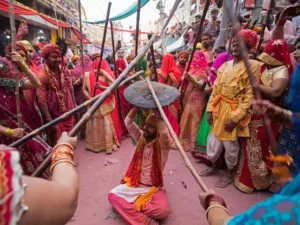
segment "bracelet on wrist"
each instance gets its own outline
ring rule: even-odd
[[[227,206],[224,200],[220,196],[213,194],[209,194],[205,199],[205,204],[204,204],[206,211],[209,207],[211,202],[216,202],[221,205],[225,207],[226,208]]]
[[[7,135],[5,136],[11,137],[13,133],[13,129],[9,128],[7,128],[5,134]]]
[[[57,161],[54,163],[53,162],[50,168],[50,173],[52,174],[55,167],[57,165],[61,163],[68,163],[72,165],[74,167],[75,167],[75,163],[71,160],[67,159],[64,159]]]
[[[223,209],[230,217],[230,213],[228,209],[222,205],[218,204],[212,204],[214,205],[210,205],[206,210],[206,216],[207,220],[208,218],[209,211],[213,208],[217,208],[215,207]]]
[[[22,63],[20,66],[21,71],[24,72],[28,72],[30,69],[26,63]]]
[[[286,22],[286,20],[280,19],[279,19],[277,23],[277,26],[284,26]]]

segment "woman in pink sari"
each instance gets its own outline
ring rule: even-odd
[[[17,47],[16,49],[19,54],[11,55],[9,49],[11,46],[10,44],[6,50],[6,59],[0,57],[0,121],[1,127],[4,132],[0,132],[0,144],[8,145],[16,141],[16,137],[22,137],[14,134],[17,129],[23,133],[20,134],[26,133],[30,133],[40,125],[41,125],[41,118],[38,112],[29,110],[28,105],[23,95],[23,91],[26,90],[38,87],[40,83],[36,76],[25,63],[27,52],[22,45],[17,43]],[[39,136],[36,136],[20,146],[19,150],[21,157],[21,165],[25,175],[31,175],[34,171],[42,162],[47,154],[51,149],[49,145]],[[21,129],[18,129],[16,99],[14,94],[16,83],[14,77],[14,73],[15,69],[9,59],[15,62],[17,66],[16,72],[19,74],[20,100],[21,116]],[[49,172],[43,174],[43,178],[49,178]]]
[[[194,55],[193,60],[191,66],[190,72],[185,74],[185,80],[183,86],[183,95],[182,102],[183,112],[180,123],[180,134],[179,139],[185,151],[194,151],[195,147],[197,134],[199,127],[201,121],[206,107],[205,100],[205,94],[204,89],[206,76],[205,71],[208,66],[208,64],[204,54],[202,51],[196,51]]]
[[[85,100],[84,95],[82,89],[83,80],[84,74],[85,72],[89,72],[91,71],[93,67],[93,63],[92,60],[90,60],[89,56],[85,55],[84,55],[83,59],[84,63],[83,68],[84,71],[82,71],[82,63],[81,58],[78,60],[73,71],[72,76],[72,82],[74,90],[75,98],[77,106],[78,105],[82,104]]]
[[[174,87],[178,89],[180,85],[181,80],[181,73],[177,66],[173,55],[169,54],[168,54],[163,57],[162,66],[160,70],[158,70],[159,80],[160,83],[166,84]],[[179,100],[170,106],[164,108],[165,113],[173,129],[178,136],[179,134],[179,123],[178,125],[180,107]]]

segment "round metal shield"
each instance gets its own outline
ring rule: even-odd
[[[124,95],[127,101],[133,105],[139,108],[146,109],[153,109],[157,108],[157,107],[149,89],[146,81],[138,81],[126,88],[124,92]],[[171,105],[173,103],[177,100],[180,94],[178,90],[174,87],[156,82],[151,82],[160,103],[162,107]]]

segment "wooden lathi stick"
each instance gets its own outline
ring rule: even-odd
[[[255,78],[251,71],[248,56],[248,52],[244,42],[238,33],[237,32],[236,37],[240,47],[240,49],[246,69],[252,88],[255,100],[260,100],[262,99],[258,83]],[[268,116],[265,113],[262,117],[263,122],[264,126],[266,129],[270,145],[271,150],[273,155],[278,155],[277,143],[276,143]],[[233,14],[230,9],[227,3],[225,3],[225,5],[224,10],[225,10],[229,13],[230,19],[230,20],[234,22],[234,25],[239,25],[236,15]]]
[[[157,97],[153,87],[149,78],[148,76],[146,79],[146,80],[148,87],[155,102],[158,108],[163,120],[164,120],[176,145],[177,146],[182,157],[184,161],[186,166],[189,170],[202,190],[204,192],[206,192],[208,190],[205,184],[199,175],[196,170],[193,166],[191,162],[187,156],[181,144],[168,119],[165,114],[163,109]]]
[[[139,35],[139,29],[140,17],[141,1],[142,0],[136,0],[138,1],[137,10],[136,25],[136,35],[135,40],[136,38],[135,49],[135,56],[139,55],[138,54],[139,38],[138,39]]]
[[[109,1],[108,5],[106,17],[105,25],[103,33],[102,43],[101,47],[100,56],[100,61],[98,65],[97,72],[96,83],[98,82],[100,69],[102,62],[103,55],[104,51],[104,49],[106,38],[107,30],[109,19],[110,12],[112,3],[110,2]],[[95,87],[93,91],[93,95],[91,96],[95,96],[96,91]]]
[[[155,80],[158,82],[157,66],[156,64],[154,50],[153,44],[150,48],[152,60],[153,62],[154,71],[155,75]],[[152,36],[152,34],[148,34],[148,40],[150,40]]]
[[[13,0],[10,0],[9,3],[9,17],[10,21],[11,37],[12,48],[12,52],[16,52],[16,31],[15,22],[14,9],[14,5]],[[16,82],[15,91],[16,104],[17,114],[17,120],[18,126],[20,129],[22,125],[21,116],[20,102],[19,87],[19,76],[17,67],[14,63],[14,77]]]
[[[85,123],[90,119],[107,97],[113,93],[121,82],[145,54],[150,47],[155,41],[157,37],[157,35],[153,35],[153,36],[144,47],[137,56],[120,75],[103,93],[97,100],[81,118],[80,120],[74,127],[69,134],[70,137],[75,137]],[[43,174],[50,165],[51,163],[51,152],[46,158],[40,165],[32,175],[33,176],[39,176]]]
[[[81,7],[81,0],[78,0],[78,4],[79,16],[80,34],[81,32],[80,41],[80,45],[81,51],[80,49],[81,63],[81,77],[85,76],[84,75],[84,65],[83,50],[83,39],[82,35],[83,37],[82,26],[82,22]]]
[[[256,50],[255,55],[258,56],[260,49],[260,48],[262,44],[264,39],[264,35],[266,27],[267,27],[270,20],[270,18],[273,6],[275,5],[275,0],[270,0],[269,6],[266,17],[263,24],[262,29],[260,36],[259,42]]]
[[[230,37],[229,44],[228,48],[227,53],[226,61],[229,61],[230,53],[231,55],[231,47],[233,36],[233,25],[231,22],[231,26]],[[237,15],[237,11],[239,6],[239,0],[236,0],[235,11],[235,15]]]
[[[196,50],[197,43],[201,36],[202,35],[204,22],[207,14],[208,8],[209,10],[210,2],[211,2],[210,0],[206,0],[202,16],[201,18],[199,27],[196,37],[190,57],[186,71],[188,73],[190,69],[194,54]]]
[[[202,34],[203,28],[204,23],[208,9],[210,4],[210,0],[206,0],[202,16],[201,18],[199,28],[196,37],[193,47],[192,52],[190,56],[187,68],[185,72],[188,73],[190,69],[194,54],[196,50],[197,43]],[[181,95],[183,94],[183,88],[185,84],[185,79],[183,79],[179,88]]]
[[[116,75],[117,75],[116,66],[116,61],[115,56],[116,52],[115,49],[114,36],[113,23],[114,22],[110,21],[111,36],[112,44],[112,49],[113,53],[112,54],[112,58],[111,56],[114,66]]]
[[[93,104],[103,93],[102,93],[99,95],[95,96],[92,98],[79,105],[73,109],[54,119],[50,122],[40,127],[29,133],[25,136],[21,138],[9,145],[9,147],[16,147],[24,143],[28,140],[42,132],[53,126],[69,117],[84,108],[88,107],[88,106]],[[125,84],[136,78],[144,73],[144,71],[142,70],[124,80],[118,87],[119,88]]]

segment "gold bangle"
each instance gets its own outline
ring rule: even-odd
[[[50,169],[50,173],[52,174],[55,167],[57,165],[60,163],[68,163],[72,165],[74,167],[75,167],[75,163],[69,159],[62,159],[58,161],[57,161],[51,165]]]
[[[208,214],[211,209],[215,207],[222,208],[225,212],[226,210],[226,213],[230,216],[229,210],[225,207],[219,204],[214,204],[210,206],[209,206],[206,211],[206,216],[208,219]]]
[[[24,72],[28,72],[30,70],[27,64],[25,63],[24,63],[20,65],[20,69]]]
[[[6,136],[11,137],[13,134],[13,129],[9,128],[7,128],[6,132]]]
[[[58,147],[62,145],[65,145],[69,147],[69,149],[70,147],[72,151],[74,151],[74,147],[70,144],[66,143],[61,143],[59,144],[58,144],[53,147],[53,151]]]

